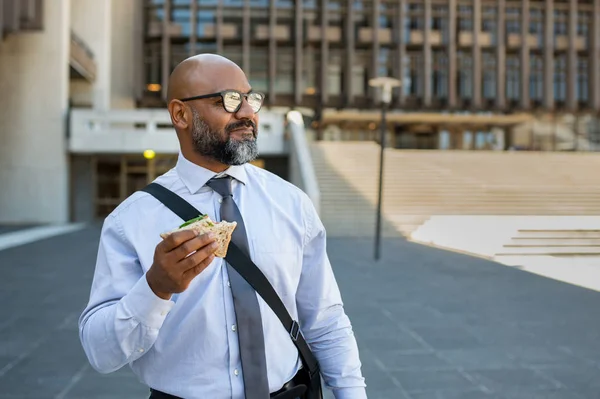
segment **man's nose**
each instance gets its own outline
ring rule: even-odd
[[[255,113],[250,105],[247,100],[247,98],[243,98],[242,101],[240,108],[236,114],[237,119],[251,119],[253,118]]]

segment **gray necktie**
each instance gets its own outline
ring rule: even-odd
[[[237,322],[237,328],[244,381],[246,399],[266,399],[270,397],[267,373],[264,339],[260,310],[256,292],[239,274],[232,266],[227,263]],[[237,227],[233,230],[232,240],[240,249],[250,256],[247,236],[243,220],[239,210],[233,199],[231,186],[232,178],[228,176],[223,178],[214,178],[205,183],[222,196],[221,211],[221,220],[237,222]]]

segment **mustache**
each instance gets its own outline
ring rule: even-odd
[[[256,135],[256,131],[257,131],[256,125],[253,121],[249,120],[243,120],[236,122],[232,123],[225,128],[226,133],[230,133],[235,130],[242,128],[252,127],[254,135]]]

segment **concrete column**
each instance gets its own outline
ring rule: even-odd
[[[111,0],[112,8],[111,12],[112,16],[110,44],[111,55],[110,60],[110,86],[110,108],[131,109],[136,107],[136,99],[135,94],[146,82],[144,77],[143,52],[144,33],[143,28],[143,2],[139,0]],[[87,1],[95,4],[104,3],[92,0]],[[132,21],[136,22],[132,33]],[[78,0],[71,0],[72,4]]]
[[[112,5],[112,1],[79,0],[70,2],[71,21],[70,25],[73,30],[93,52],[96,65],[96,79],[92,84],[82,81],[74,82],[71,92],[78,97],[88,95],[89,101],[95,109],[106,110],[110,108],[111,102],[111,69]],[[129,45],[131,53],[133,53],[133,35],[130,40],[125,40],[117,45]],[[132,1],[124,1],[125,8],[131,6]],[[134,84],[132,75],[129,83]],[[128,25],[131,32],[131,19]],[[132,86],[130,97],[134,91]],[[133,19],[133,14],[128,15]],[[134,68],[132,63],[129,67]]]
[[[498,29],[496,53],[497,87],[497,98],[496,104],[498,108],[503,109],[506,105],[506,55],[505,32],[505,8],[506,4],[505,0],[498,0],[498,24],[497,29]]]
[[[544,107],[551,111],[554,107],[554,87],[553,83],[554,79],[554,42],[553,38],[554,26],[554,0],[545,0],[545,9],[544,44],[544,103]]]
[[[473,107],[477,108],[481,108],[482,90],[482,58],[480,42],[482,18],[482,9],[481,0],[474,0],[473,9],[473,44],[472,48],[473,64]]]
[[[321,43],[321,51],[320,74],[320,99],[322,105],[326,104],[328,97],[327,88],[328,66],[329,59],[328,54],[328,40],[327,33],[328,21],[327,12],[328,0],[321,0],[321,15],[320,19],[321,27],[321,34],[322,38]]]
[[[161,67],[162,71],[161,76],[162,96],[166,100],[168,83],[171,70],[170,71],[171,61],[171,53],[170,30],[170,16],[171,12],[170,7],[170,1],[165,1],[163,6],[164,16],[162,27],[162,39],[161,43],[162,61]]]
[[[405,8],[406,0],[398,0],[398,17],[396,22],[397,26],[396,36],[397,38],[397,54],[395,66],[395,76],[400,80],[402,85],[399,90],[398,104],[401,108],[404,104],[405,98],[403,86],[407,83],[404,80],[404,68],[403,68],[406,57],[405,38],[404,24],[405,22]]]
[[[530,48],[528,39],[529,35],[530,9],[530,0],[522,0],[521,23],[521,58],[520,62],[521,72],[521,107],[525,109],[530,108],[530,93],[529,89],[530,85]]]
[[[600,0],[594,0],[594,8],[592,21],[592,29],[593,35],[591,53],[591,92],[592,106],[596,111],[600,112]]]
[[[197,35],[198,28],[197,27],[198,4],[197,0],[192,0],[190,6],[190,30],[189,51],[188,55],[191,56],[195,55],[196,51]]]
[[[449,0],[448,4],[449,10],[448,14],[449,16],[449,32],[448,55],[448,93],[449,107],[454,109],[457,105],[457,62],[456,58],[457,56],[456,41],[457,19],[457,0]]]
[[[243,53],[243,69],[248,76],[250,76],[250,41],[251,37],[250,24],[250,0],[244,0],[243,17],[243,35],[242,39]]]
[[[378,33],[379,29],[380,0],[374,0],[373,3],[372,17],[371,26],[372,30],[371,63],[371,69],[370,78],[378,77],[379,57],[379,37]],[[378,104],[379,90],[375,88],[369,86],[369,90],[370,94],[369,96],[372,100],[374,105]]]
[[[353,101],[353,89],[352,85],[353,77],[353,71],[355,51],[354,22],[354,0],[347,0],[346,4],[347,10],[347,15],[345,27],[345,45],[346,49],[345,70],[345,75],[344,90],[346,98],[345,100],[348,107]]]
[[[96,188],[94,185],[93,170],[94,165],[90,156],[73,156],[71,163],[72,170],[71,171],[73,187],[78,188],[72,191],[71,198],[72,202],[71,217],[74,222],[92,222],[95,216],[95,197],[94,193]]]
[[[432,9],[431,0],[424,0],[424,50],[424,104],[426,107],[431,105],[432,95],[432,60],[431,37],[431,29]]]
[[[68,157],[66,152],[65,119],[68,106],[70,33],[70,0],[44,0],[43,5],[43,31],[25,32],[7,37],[0,44],[0,86],[8,95],[0,96],[0,204],[0,223],[62,223],[68,221],[69,198],[69,176]]]
[[[568,38],[569,44],[568,48],[567,65],[567,108],[574,111],[577,107],[576,91],[577,63],[577,51],[576,47],[577,25],[577,0],[569,0],[569,22],[568,27],[569,31]]]
[[[143,0],[133,0],[134,20],[134,39],[133,41],[134,51],[128,53],[134,57],[133,68],[133,77],[132,81],[133,87],[133,95],[127,105],[121,103],[118,99],[121,93],[121,89],[114,87],[115,83],[114,75],[120,71],[115,71],[116,59],[120,57],[125,50],[123,47],[116,54],[116,49],[113,49],[112,56],[112,78],[113,84],[111,87],[111,108],[131,108],[135,107],[135,99],[141,98],[145,86],[148,78],[144,58],[145,24],[143,11],[144,7]],[[112,9],[113,17],[113,28],[117,23],[114,17],[114,13],[118,13],[118,8],[114,6],[114,0]],[[115,40],[115,34],[111,39]]]
[[[268,59],[268,81],[269,103],[271,105],[275,104],[276,98],[275,85],[277,60],[276,59],[276,39],[274,34],[276,25],[276,0],[270,0],[269,11],[269,33],[268,50],[269,54]]]
[[[217,2],[216,13],[215,18],[216,16],[215,26],[216,48],[218,54],[223,54],[223,32],[222,34],[223,28],[223,0],[218,0]]]
[[[303,64],[303,28],[302,30],[303,22],[303,12],[302,1],[296,1],[295,4],[295,60],[295,66],[294,99],[296,105],[300,105],[302,101],[303,91],[302,78]]]

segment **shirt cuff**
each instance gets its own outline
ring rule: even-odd
[[[367,399],[366,390],[364,387],[353,387],[349,388],[343,388],[335,389],[333,392],[336,399]]]
[[[162,325],[166,317],[174,305],[174,301],[161,299],[155,294],[149,286],[145,274],[122,299],[121,303],[125,311],[142,324],[153,329],[159,329]]]

